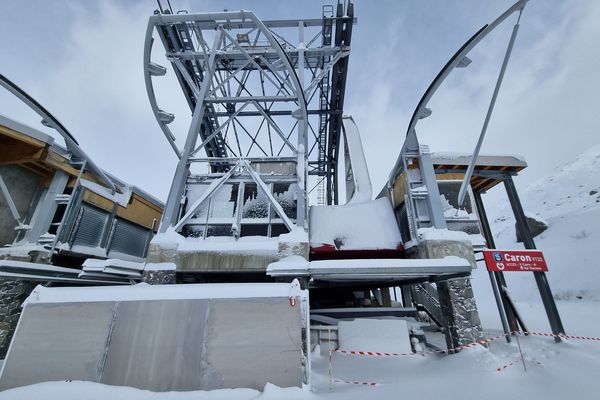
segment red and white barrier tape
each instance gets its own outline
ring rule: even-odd
[[[500,372],[509,367],[521,361],[522,360],[518,359],[502,366],[497,368],[496,371],[499,372]]]
[[[518,331],[517,334],[528,335],[538,336],[555,337],[563,338],[564,339],[583,340],[600,341],[600,338],[598,337],[580,336],[574,335],[556,334],[550,333],[532,332],[528,332]]]
[[[479,345],[484,345],[490,342],[504,338],[508,334],[502,334],[493,337],[474,342],[451,349],[443,350],[434,350],[418,353],[399,353],[387,352],[365,351],[338,349],[331,351],[346,354],[362,356],[378,356],[389,357],[412,356],[424,356],[428,354],[451,354],[461,350],[475,347]],[[548,333],[516,331],[511,333],[512,334],[553,337],[557,337],[565,339],[583,340],[600,341],[600,338],[596,337],[569,335]]]
[[[503,334],[497,336],[460,346],[453,349],[443,350],[433,350],[425,352],[417,353],[400,353],[386,352],[364,351],[347,350],[341,349],[333,350],[333,352],[337,352],[345,354],[357,355],[362,356],[381,356],[388,357],[411,356],[424,356],[428,354],[438,354],[453,353],[459,351],[463,349],[472,348],[478,345],[483,345],[488,343],[492,341],[500,339],[507,335]]]
[[[335,378],[337,379],[334,379],[334,382],[341,383],[356,385],[369,386],[376,386],[380,384],[376,382],[360,381],[347,381],[339,379]]]
[[[422,355],[425,353],[395,353],[381,352],[361,351],[345,350],[338,349],[332,351],[346,354],[365,356],[385,356],[389,357],[402,356],[413,356]]]
[[[497,368],[496,370],[497,372],[501,372],[508,368],[509,367],[517,363],[521,362],[521,358],[519,358],[507,364]],[[529,363],[534,363],[540,366],[544,366],[543,365],[541,362],[534,360],[532,361],[526,361]]]

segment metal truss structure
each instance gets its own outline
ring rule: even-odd
[[[327,202],[337,203],[337,165],[352,26],[354,22],[352,2],[345,7],[340,3],[336,8],[324,5],[322,19],[308,19],[262,21],[249,11],[196,14],[175,14],[158,11],[151,17],[147,28],[144,57],[146,87],[154,115],[179,160],[160,228],[161,233],[174,226],[179,232],[198,215],[210,195],[192,202],[190,196],[194,185],[238,179],[242,184],[253,184],[270,202],[269,212],[275,212],[289,230],[292,224],[305,226],[307,211],[307,182],[309,174],[327,182]],[[166,74],[166,68],[152,61],[151,55],[155,32],[162,43],[192,113],[192,118],[184,145],[178,145],[169,126],[176,116],[159,108],[152,79]],[[281,181],[267,175],[279,174],[274,165],[285,166],[283,181],[293,184],[295,209],[291,215],[284,216],[271,186]],[[196,174],[198,164],[208,165],[209,174]],[[236,191],[243,197],[242,191],[237,181]],[[215,194],[214,187],[204,193]]]
[[[420,228],[434,227],[438,229],[447,229],[447,223],[439,200],[440,196],[428,146],[419,144],[416,128],[419,121],[431,115],[433,111],[427,107],[429,102],[446,78],[457,68],[466,68],[471,64],[471,60],[467,55],[475,47],[491,32],[499,26],[513,14],[518,14],[518,18],[513,28],[508,47],[506,51],[500,72],[477,146],[469,167],[470,172],[465,175],[465,180],[460,190],[459,201],[462,204],[479,150],[504,74],[519,27],[520,15],[529,0],[519,0],[492,22],[483,26],[460,47],[435,77],[421,98],[411,118],[407,131],[405,140],[395,165],[390,174],[387,185],[379,196],[385,194],[385,190],[389,191],[391,198],[393,198],[393,187],[401,175],[405,174],[409,189],[406,198],[408,206],[404,218],[410,221],[412,238],[416,237],[416,230]],[[405,173],[411,169],[418,170],[418,173]]]

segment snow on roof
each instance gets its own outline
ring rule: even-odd
[[[127,207],[132,194],[131,189],[127,186],[121,187],[119,188],[124,190],[124,193],[115,192],[114,194],[106,187],[88,180],[82,179],[80,181],[80,185],[91,191],[124,207]]]
[[[381,198],[369,202],[336,206],[311,206],[310,211],[310,241],[312,246],[327,244],[335,245],[339,249],[347,250],[354,249],[396,249],[403,241],[391,206],[387,198]]]
[[[267,268],[267,274],[271,276],[291,276],[337,274],[382,275],[380,274],[393,275],[437,272],[467,272],[471,270],[471,265],[467,260],[456,256],[448,256],[438,259],[386,259],[322,260],[309,262],[298,256],[292,256],[270,264]]]
[[[90,269],[99,269],[109,267],[116,267],[129,269],[136,270],[141,270],[145,269],[143,263],[134,262],[130,261],[126,261],[119,259],[112,258],[110,259],[86,259],[83,263],[83,267],[86,267]]]
[[[129,286],[66,287],[46,287],[38,285],[27,299],[24,304],[46,303],[125,301],[165,300],[206,299],[241,298],[282,297],[298,296],[302,297],[306,295],[305,291],[301,291],[296,283],[234,283],[212,284],[158,285],[149,285],[145,283]]]
[[[498,165],[503,166],[507,165],[510,166],[526,167],[527,163],[524,156],[513,154],[480,154],[477,159],[477,165],[489,165],[494,166]],[[458,164],[468,165],[473,155],[469,153],[451,152],[436,152],[431,154],[431,157],[434,164],[441,164],[448,161],[451,161]]]
[[[41,131],[23,123],[0,114],[0,124],[13,130],[14,131],[24,134],[48,144],[52,145],[56,141],[53,137]]]
[[[468,241],[471,239],[467,233],[460,231],[454,231],[446,229],[428,228],[419,228],[418,231],[418,236],[421,241],[430,240],[435,240],[464,241]]]
[[[176,264],[171,262],[164,262],[160,263],[146,263],[144,266],[144,271],[175,271],[176,269]]]
[[[166,232],[155,235],[151,243],[157,245],[176,248],[180,252],[219,252],[253,254],[278,253],[278,238],[273,238],[258,236],[252,236],[242,237],[237,240],[233,237],[208,237],[205,239],[201,238],[185,237],[176,232],[171,226]]]

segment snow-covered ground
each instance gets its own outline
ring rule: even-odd
[[[451,356],[436,355],[393,357],[364,357],[335,353],[332,358],[332,377],[342,381],[375,382],[376,386],[357,385],[335,381],[330,385],[328,357],[313,353],[312,389],[283,388],[267,385],[263,392],[247,389],[221,390],[207,392],[155,393],[129,388],[120,388],[85,382],[51,382],[0,392],[0,399],[24,399],[149,400],[192,399],[196,400],[227,399],[293,399],[438,398],[461,399],[600,399],[600,380],[595,378],[600,370],[600,341],[582,340],[568,340],[558,344],[550,337],[529,336],[519,340],[524,356],[526,371],[520,361],[518,344],[497,340],[490,343],[489,349],[478,345]],[[600,264],[596,255],[600,241],[600,146],[597,146],[529,187],[520,194],[525,209],[548,222],[550,228],[535,239],[538,247],[544,251],[549,265],[548,276],[567,334],[600,337]],[[528,273],[506,273],[509,288],[530,331],[549,332],[549,326],[532,275]],[[474,272],[473,284],[486,336],[491,337],[502,333],[487,273],[482,266]],[[516,241],[513,222],[508,206],[496,208],[488,206],[498,247],[508,249],[523,248]],[[500,372],[496,369],[514,363]]]

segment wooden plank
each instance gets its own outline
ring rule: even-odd
[[[53,170],[47,167],[43,164],[39,162],[26,162],[18,165],[22,167],[37,174],[42,176],[46,179],[47,179],[53,176],[54,172]]]
[[[162,214],[162,209],[134,192],[130,201],[130,202],[126,208],[119,205],[117,208],[117,216],[129,221],[150,229],[156,229],[157,225],[161,218]]]
[[[89,203],[98,207],[104,210],[112,213],[115,203],[110,200],[91,191],[85,188],[83,197],[83,201]]]
[[[393,189],[394,198],[394,202],[393,206],[395,208],[399,206],[404,203],[404,197],[406,194],[406,173],[402,173],[397,179],[394,184]]]
[[[162,215],[162,209],[137,194],[134,193],[127,207],[116,204],[117,210],[116,215],[121,218],[128,221],[145,227],[149,229],[155,228]],[[112,212],[115,205],[113,201],[91,191],[85,188],[83,201],[109,212]]]
[[[445,180],[460,180],[464,179],[464,173],[444,173],[440,174],[436,174],[436,180],[440,181]]]
[[[42,147],[46,145],[46,143],[42,141],[20,132],[14,130],[3,125],[0,125],[0,135],[28,144],[33,146]]]

